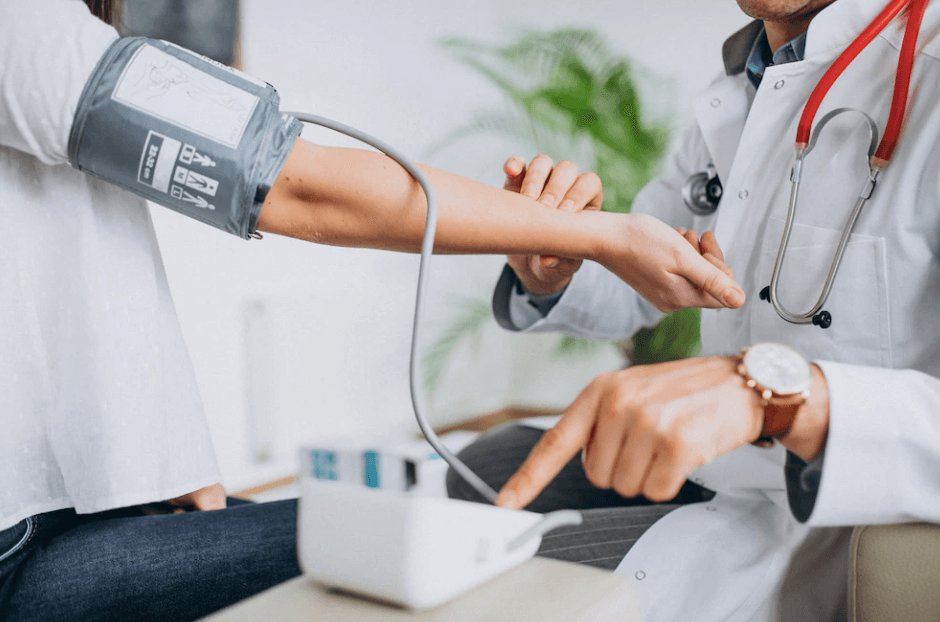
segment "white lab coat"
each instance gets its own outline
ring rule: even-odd
[[[885,4],[883,0],[839,0],[817,15],[809,29],[804,61],[769,68],[757,93],[744,74],[720,77],[693,102],[698,125],[685,135],[670,176],[653,181],[636,199],[633,211],[653,214],[674,226],[713,229],[749,301],[740,310],[705,310],[702,314],[703,354],[731,354],[750,344],[770,340],[789,344],[820,364],[829,385],[831,421],[819,494],[808,524],[799,524],[789,510],[783,473],[784,449],[740,448],[695,471],[691,479],[719,492],[712,502],[680,508],[659,521],[638,541],[616,570],[632,579],[642,595],[646,621],[781,620],[829,622],[844,616],[847,546],[851,525],[940,519],[940,148],[940,43],[934,41],[917,61],[913,81],[917,92],[902,141],[857,224],[827,304],[834,321],[829,329],[787,324],[757,294],[769,281],[787,209],[795,129],[804,104],[826,68]],[[847,114],[830,124],[815,152],[808,156],[801,201],[779,290],[784,304],[800,313],[810,308],[818,296],[847,216],[865,179],[867,137],[859,118]],[[659,313],[598,264],[585,263],[553,310],[528,330],[564,332],[593,339],[618,341],[659,320]],[[892,27],[870,45],[829,92],[816,119],[836,107],[851,106],[871,114],[883,130],[889,107],[901,35]],[[725,188],[717,214],[694,218],[681,201],[682,184],[713,161]],[[925,15],[925,32],[940,22],[940,4],[934,3]]]

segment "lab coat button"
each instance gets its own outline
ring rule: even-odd
[[[741,200],[742,198],[742,200],[747,198],[749,194],[747,190],[745,189],[744,189],[740,191],[738,195]]]
[[[642,580],[646,577],[646,573],[641,570],[636,572],[635,576],[637,580]]]
[[[784,87],[785,81],[782,79],[775,83],[774,87],[777,91]]]
[[[719,107],[721,103],[720,99],[716,98],[710,101],[710,103],[713,108],[715,108]]]
[[[713,512],[717,511],[717,508],[715,506],[711,505],[705,507],[705,509],[708,511]]]

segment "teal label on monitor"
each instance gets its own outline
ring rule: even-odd
[[[363,453],[364,467],[364,484],[369,487],[376,488],[380,487],[379,468],[379,453],[375,451],[366,451]]]
[[[335,480],[339,479],[336,470],[336,456],[334,452],[330,451],[324,451],[314,450],[310,452],[311,464],[311,475],[317,479]]]

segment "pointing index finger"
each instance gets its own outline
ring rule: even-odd
[[[545,432],[520,468],[503,487],[496,501],[496,505],[516,509],[525,507],[545,488],[571,459],[580,452],[587,443],[593,428],[598,401],[598,392],[595,381],[568,407],[561,419],[556,425]]]

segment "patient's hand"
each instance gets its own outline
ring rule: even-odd
[[[739,307],[744,301],[744,294],[737,285],[712,232],[707,232],[699,239],[695,232],[681,229],[677,232],[651,216],[596,214],[589,217],[604,219],[608,243],[596,260],[629,284],[661,311],[669,312],[686,307]],[[512,157],[503,165],[506,176],[505,189],[515,191],[536,200],[547,208],[571,212],[595,212],[601,209],[603,194],[600,180],[595,173],[580,174],[573,163],[565,161],[554,164],[551,158],[543,154],[535,157],[527,167],[522,157]],[[565,288],[582,263],[581,259],[542,255],[508,255],[508,262],[528,292],[538,295],[554,293]]]
[[[221,484],[215,484],[195,491],[189,494],[167,501],[170,505],[178,507],[179,511],[184,511],[184,507],[190,506],[194,507],[196,511],[205,511],[225,509],[227,504],[226,497],[226,492]]]
[[[591,172],[580,174],[576,165],[565,160],[555,164],[548,155],[540,154],[534,158],[527,168],[524,158],[517,156],[511,158],[503,165],[506,176],[504,188],[534,199],[549,209],[558,209],[572,213],[584,210],[600,210],[603,197],[601,182],[598,176]],[[537,295],[551,294],[565,288],[582,263],[582,259],[562,258],[552,255],[510,255],[506,258],[527,291]]]
[[[709,230],[704,232],[700,239],[694,230],[687,230],[684,228],[680,228],[676,231],[685,238],[692,245],[693,249],[698,251],[705,259],[720,269],[727,275],[733,279],[734,277],[732,270],[725,262],[724,256],[713,231]]]
[[[591,217],[610,219],[605,228],[610,231],[607,247],[598,252],[594,259],[626,282],[660,311],[670,312],[689,307],[716,308],[722,307],[739,308],[745,301],[744,292],[736,282],[730,268],[724,263],[720,248],[710,232],[705,233],[702,242],[693,243],[694,231],[683,235],[652,216],[641,214],[613,214],[599,213]]]

